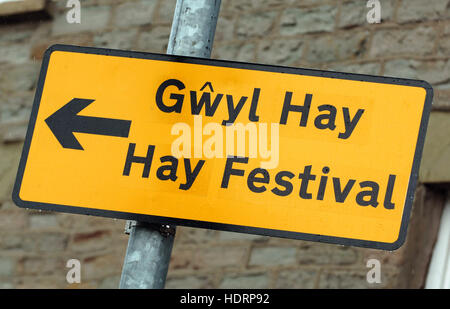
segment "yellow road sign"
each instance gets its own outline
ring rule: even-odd
[[[144,53],[55,45],[45,55],[13,195],[14,202],[21,207],[191,226],[393,250],[404,242],[432,99],[432,88],[426,82],[390,78]],[[246,150],[230,156],[229,150],[240,145],[239,137],[230,140],[240,126],[244,130]],[[181,154],[175,155],[173,149],[179,149]]]

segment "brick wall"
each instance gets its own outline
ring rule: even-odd
[[[253,288],[422,287],[435,238],[445,194],[434,185],[450,182],[449,150],[450,106],[450,0],[382,0],[382,23],[374,25],[366,22],[366,1],[308,0],[260,0],[223,0],[212,58],[334,70],[359,73],[425,79],[434,86],[435,96],[420,176],[421,183],[417,190],[406,245],[394,252],[388,252],[251,235],[178,227],[167,283],[167,287],[188,288]],[[11,201],[11,193],[33,98],[43,52],[50,44],[61,43],[164,53],[167,45],[175,0],[82,0],[81,25],[67,24],[65,2],[61,0],[49,5],[50,18],[26,17],[0,24],[0,288],[44,288],[49,287],[116,288],[118,284],[128,236],[123,233],[124,221],[76,215],[31,211],[17,208]],[[80,259],[82,267],[82,284],[67,285],[65,262],[72,258]],[[366,261],[371,258],[380,259],[382,269],[382,284],[366,283]]]

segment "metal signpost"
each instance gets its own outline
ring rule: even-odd
[[[20,207],[127,219],[130,236],[120,284],[121,288],[164,288],[176,226],[180,225],[388,250],[395,250],[404,243],[416,184],[433,93],[430,85],[422,81],[206,59],[210,56],[220,1],[177,1],[167,55],[63,45],[52,46],[45,54],[13,194],[13,201]],[[240,144],[234,137],[240,127],[249,144],[258,141],[244,153],[229,153],[228,145]],[[174,155],[174,140],[179,141],[188,134],[187,155]]]
[[[128,221],[126,229],[130,235],[119,288],[163,288],[168,270],[175,233],[175,225],[150,224],[145,222]],[[167,54],[198,57],[210,58],[220,6],[222,0],[178,0],[176,6],[167,50]]]

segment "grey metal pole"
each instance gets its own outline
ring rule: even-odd
[[[222,0],[177,0],[167,52],[167,54],[171,54],[197,57],[210,58],[221,1]]]
[[[175,234],[175,226],[127,221],[126,232],[130,234],[126,255],[124,261],[119,288],[124,289],[135,289],[164,288]],[[220,8],[221,0],[177,0],[167,51],[167,54],[198,57],[210,58],[215,31]]]

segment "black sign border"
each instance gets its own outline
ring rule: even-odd
[[[431,85],[424,81],[398,78],[376,76],[308,69],[229,61],[171,55],[109,49],[57,44],[49,47],[44,55],[33,105],[12,196],[13,200],[18,207],[69,213],[89,215],[148,222],[168,224],[244,233],[328,243],[392,251],[401,247],[405,241],[407,233],[407,229],[413,201],[428,122],[432,104],[433,92]],[[389,243],[304,233],[219,223],[139,214],[54,204],[26,201],[22,200],[19,195],[40,103],[50,57],[54,51],[60,51],[91,54],[120,57],[157,60],[204,65],[262,71],[321,77],[386,84],[400,85],[425,88],[426,94],[410,179],[408,187],[399,235],[398,239],[394,243]]]

